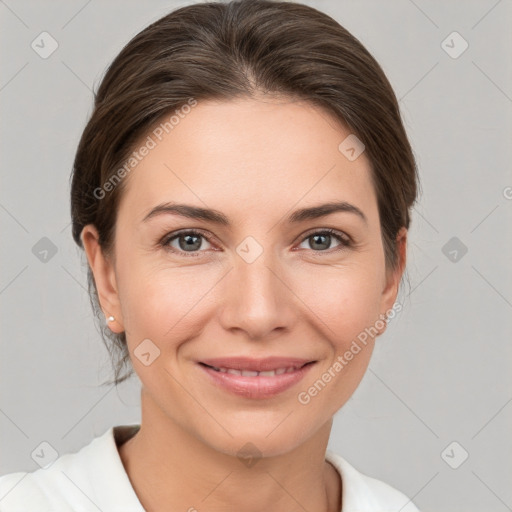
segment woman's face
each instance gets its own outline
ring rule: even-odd
[[[117,319],[111,326],[116,333],[125,330],[133,366],[143,385],[145,398],[154,410],[219,452],[234,454],[249,441],[267,456],[291,451],[325,426],[355,391],[366,370],[373,349],[375,328],[382,333],[382,315],[394,305],[401,272],[386,272],[376,196],[370,179],[370,164],[364,152],[354,160],[350,150],[341,153],[339,146],[350,133],[323,111],[305,103],[267,99],[224,102],[199,102],[169,130],[151,130],[152,147],[127,177],[118,213],[115,235],[115,258],[111,261],[92,257],[94,228],[87,227],[83,236],[104,311]],[[242,383],[235,390],[221,387],[200,362],[215,358],[243,357],[261,359],[273,356],[315,361],[291,387],[273,394],[250,394]],[[169,210],[151,213],[156,206],[173,203],[214,211],[224,219],[185,216]],[[352,206],[323,215],[296,214],[304,209],[342,202]]]

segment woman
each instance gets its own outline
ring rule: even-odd
[[[105,319],[110,350],[120,351],[115,384],[136,373],[141,381],[142,424],[114,427],[75,454],[68,454],[34,473],[14,473],[0,478],[0,510],[110,510],[379,511],[418,511],[401,491],[361,473],[339,455],[327,450],[333,417],[355,391],[368,365],[375,341],[396,311],[395,301],[405,267],[407,232],[417,188],[417,170],[393,91],[382,70],[365,48],[332,18],[312,8],[293,2],[250,1],[198,4],[176,10],[147,27],[130,41],[110,66],[96,94],[94,110],[81,138],[73,168],[71,199],[74,239],[87,256],[92,304]],[[120,378],[120,369],[130,360],[133,370]]]

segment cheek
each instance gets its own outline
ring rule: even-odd
[[[350,344],[353,339],[366,328],[374,324],[379,315],[380,295],[378,265],[373,266],[352,264],[344,266],[331,267],[321,266],[308,268],[307,274],[302,276],[300,272],[294,274],[292,288],[306,305],[304,311],[338,350],[345,350],[345,346]]]
[[[167,268],[156,267],[149,269],[133,264],[120,278],[120,293],[125,327],[133,339],[132,344],[139,340],[149,338],[159,345],[165,340],[186,338],[192,334],[193,327],[190,322],[195,322],[209,302],[209,292],[218,280],[218,272],[213,269],[206,271],[198,271],[197,267]]]
[[[378,269],[377,264],[373,271],[366,265],[358,268],[354,266],[343,268],[330,269],[328,273],[325,268],[310,273],[307,280],[297,280],[296,285],[301,297],[308,297],[304,301],[308,306],[300,313],[307,315],[306,322],[315,326],[327,343],[328,353],[326,359],[310,376],[301,388],[297,398],[300,408],[313,415],[327,418],[335,414],[349,399],[360,383],[367,369],[373,350],[375,331],[371,331],[379,314],[379,303],[380,293]]]
[[[149,267],[128,261],[119,271],[119,287],[125,328],[134,341],[149,338],[158,341],[189,338],[214,311],[222,299],[219,292],[228,297],[232,295],[220,280],[225,270],[213,265],[166,268],[159,266]],[[342,266],[308,264],[283,271],[281,275],[289,288],[283,296],[294,313],[313,324],[336,349],[345,351],[345,346],[363,330],[374,323],[379,313],[379,294],[377,266],[351,264]],[[283,285],[276,282],[276,288]]]

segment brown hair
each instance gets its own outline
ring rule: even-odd
[[[126,180],[121,180],[116,187],[102,188],[124,164],[137,143],[157,121],[193,99],[229,99],[254,96],[261,92],[303,99],[324,109],[347,126],[365,144],[365,153],[372,165],[372,180],[377,196],[383,243],[387,266],[395,269],[398,262],[396,236],[402,226],[410,227],[409,211],[416,199],[418,178],[415,160],[402,122],[396,97],[381,67],[359,41],[329,16],[309,6],[287,1],[242,0],[225,3],[215,2],[192,5],[175,10],[142,30],[125,46],[108,68],[95,95],[94,109],[80,140],[73,167],[71,191],[72,234],[75,242],[83,248],[80,236],[84,225],[93,224],[99,232],[99,242],[105,254],[111,254],[118,206]],[[121,369],[130,361],[125,334],[114,334],[105,325],[90,267],[88,279],[91,302],[114,365],[116,385],[133,375],[133,367],[121,378]]]

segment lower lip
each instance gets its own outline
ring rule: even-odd
[[[270,398],[292,387],[301,381],[315,363],[310,363],[303,367],[292,372],[273,376],[260,376],[250,377],[220,372],[204,365],[198,363],[201,368],[212,378],[214,383],[224,389],[242,397],[254,399],[263,399]]]

